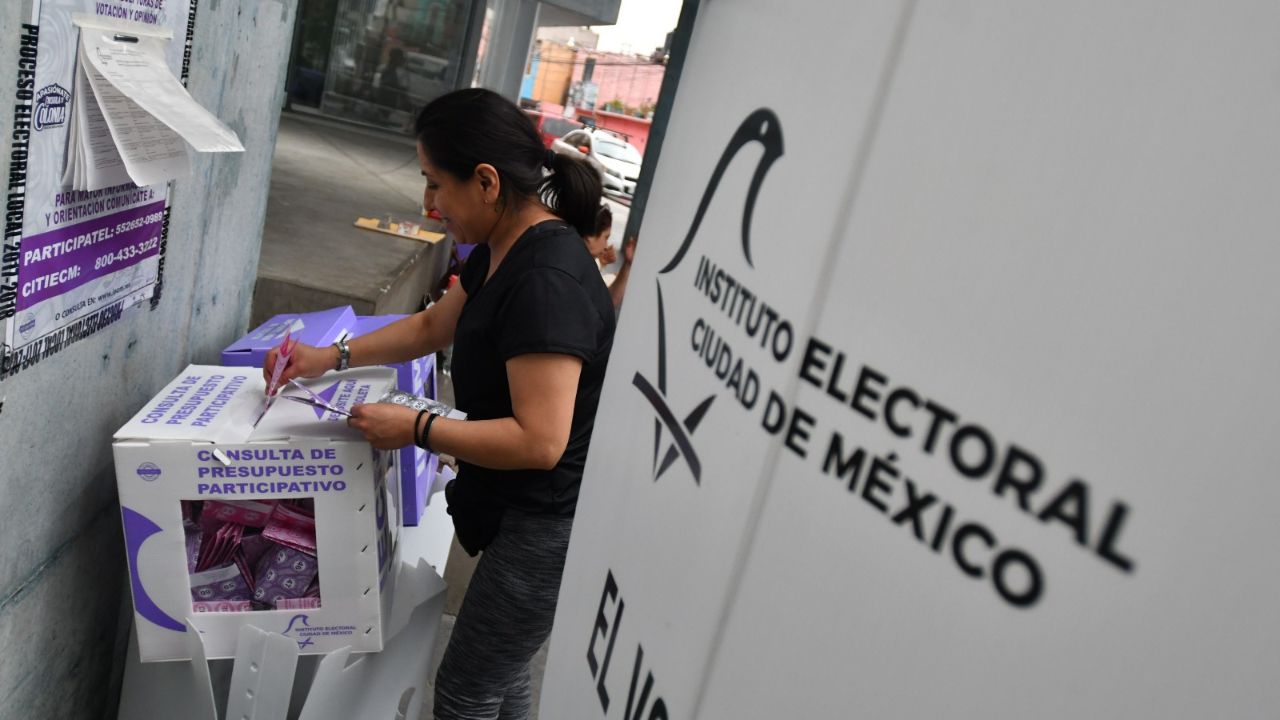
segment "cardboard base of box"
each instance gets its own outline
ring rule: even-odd
[[[136,633],[130,633],[130,644],[118,716],[122,720],[156,720],[180,717],[198,720],[287,718],[305,720],[347,720],[351,718],[420,718],[425,688],[445,600],[444,582],[419,552],[430,545],[426,532],[415,529],[402,531],[401,554],[383,651],[363,654],[352,660],[350,647],[317,656],[299,656],[294,640],[250,626],[242,628],[234,660],[207,660],[198,631],[187,633],[193,660],[146,664],[140,661]]]
[[[406,556],[414,555],[425,559],[436,571],[440,576],[444,577],[454,534],[452,518],[447,511],[447,505],[443,493],[436,493],[431,496],[418,526],[401,530],[401,544],[409,543],[404,551]]]

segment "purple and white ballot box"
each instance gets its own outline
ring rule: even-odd
[[[435,375],[435,354],[429,354],[423,357],[388,366],[397,372],[397,389],[431,399],[437,399]],[[350,336],[354,338],[369,334],[408,316],[394,314],[375,316],[356,316]]]
[[[223,350],[221,354],[222,365],[262,367],[267,351],[280,345],[286,334],[302,343],[319,347],[330,345],[340,338],[351,334],[356,322],[356,316],[350,306],[340,306],[326,310],[301,314],[293,313],[276,315]]]
[[[438,456],[415,446],[411,445],[398,451],[396,455],[403,505],[403,523],[408,526],[416,526],[420,523],[430,496],[432,484],[438,465]],[[402,391],[432,399],[436,399],[435,358],[434,353],[423,357],[388,366],[396,372],[397,388]],[[403,315],[383,315],[379,316],[361,316],[356,318],[352,338],[366,335],[407,316]]]
[[[328,407],[291,401],[283,392],[264,414],[264,382],[259,372],[248,368],[190,365],[116,433],[113,446],[140,657],[143,662],[187,659],[187,619],[201,633],[209,658],[233,657],[239,629],[247,624],[295,639],[301,653],[318,654],[349,646],[357,653],[382,650],[394,577],[392,561],[399,528],[399,486],[390,452],[376,451],[346,423],[344,412],[357,403],[373,401],[394,386],[394,373],[388,368],[367,368],[329,374],[305,383]]]

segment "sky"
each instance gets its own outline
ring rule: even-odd
[[[638,53],[647,54],[664,44],[666,34],[675,29],[683,0],[622,0],[617,24],[610,26],[595,26],[591,29],[600,35],[598,49],[605,51]]]

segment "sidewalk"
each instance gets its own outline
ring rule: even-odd
[[[393,217],[420,222],[423,185],[412,140],[285,112],[280,122],[250,324],[255,326],[275,314],[349,304],[361,315],[413,312],[419,308],[422,296],[445,271],[449,254],[448,240],[434,245],[353,227],[356,217]]]
[[[413,140],[297,113],[283,113],[280,121],[250,323],[251,328],[278,313],[306,311],[350,303],[360,315],[413,312],[418,309],[422,293],[444,273],[450,255],[447,241],[433,245],[353,227],[356,217],[394,217],[417,221],[421,219],[423,184]],[[614,216],[611,246],[620,247],[630,207],[606,198]]]

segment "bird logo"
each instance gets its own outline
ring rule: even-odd
[[[290,638],[289,632],[310,627],[308,615],[304,614],[297,614],[290,619],[285,630],[280,634]],[[308,637],[302,638],[291,638],[296,640],[300,649],[314,644],[314,641]],[[299,623],[296,629],[295,623]]]
[[[750,232],[756,199],[769,169],[783,155],[783,139],[781,125],[775,113],[767,108],[760,108],[749,114],[738,127],[725,148],[705,188],[691,224],[677,252],[658,274],[668,274],[679,266],[692,245],[706,213],[725,173],[739,152],[750,143],[759,143],[764,151],[753,173],[743,210],[741,226],[742,251],[748,266],[754,267],[751,253]],[[655,423],[653,469],[655,483],[677,459],[684,459],[696,484],[700,485],[702,465],[690,438],[706,415],[715,398],[714,393],[701,401],[680,421],[671,409],[667,395],[667,378],[665,312],[660,277],[654,281],[657,286],[658,354],[657,381],[656,387],[640,372],[634,373],[633,384],[652,406],[656,414]],[[664,430],[672,436],[663,452]]]

